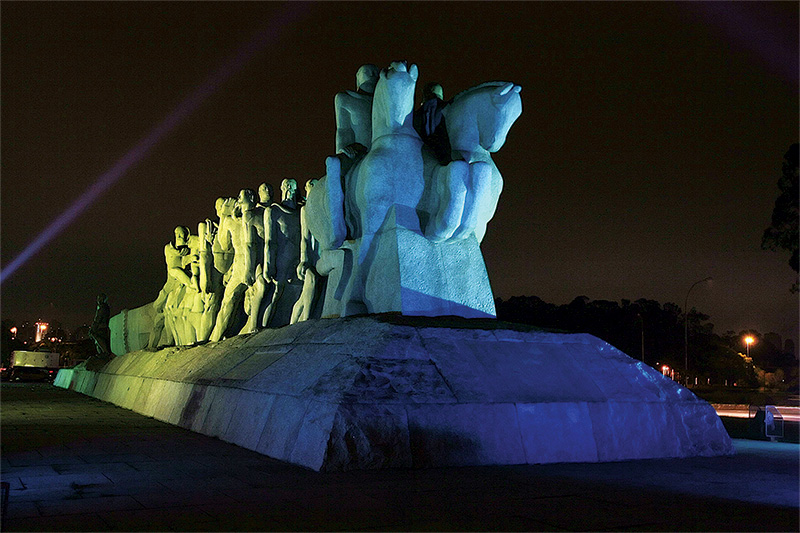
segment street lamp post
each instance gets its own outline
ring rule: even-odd
[[[644,362],[645,353],[644,338],[644,325],[643,318],[641,314],[642,313],[637,313],[638,318],[640,319],[641,327],[641,361]]]
[[[750,358],[750,347],[753,342],[754,342],[754,338],[751,336],[747,336],[744,340],[746,344],[746,349],[747,357]]]
[[[685,316],[685,341],[684,345],[685,349],[685,366],[684,370],[685,374],[686,383],[687,387],[689,382],[688,369],[688,317],[689,313],[688,308],[688,299],[691,292],[693,288],[697,285],[701,283],[712,281],[713,279],[712,277],[708,277],[693,283],[687,292],[685,300],[684,308]]]

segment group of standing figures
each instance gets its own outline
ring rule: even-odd
[[[167,269],[167,280],[154,303],[155,319],[148,346],[152,349],[166,345],[189,345],[210,340],[217,341],[226,336],[254,332],[263,327],[278,327],[310,318],[319,293],[314,266],[316,245],[302,222],[304,197],[298,196],[297,183],[294,179],[284,179],[281,184],[281,197],[273,202],[273,187],[263,182],[256,191],[242,188],[237,198],[221,197],[216,200],[216,221],[208,219],[198,224],[197,234],[191,234],[189,227],[179,226],[175,228],[173,241],[165,245],[164,252]],[[307,192],[317,180],[308,180]]]
[[[364,64],[356,74],[356,91],[343,91],[335,96],[336,153],[325,160],[325,176],[307,182],[301,198],[295,179],[283,179],[279,198],[272,199],[272,188],[264,182],[256,191],[242,188],[237,198],[219,198],[216,203],[217,220],[199,222],[196,236],[185,226],[176,227],[174,240],[164,247],[168,278],[153,306],[156,315],[147,347],[194,344],[314,318],[390,312],[430,316],[446,314],[468,317],[495,316],[493,298],[479,246],[502,190],[502,178],[490,155],[504,144],[508,130],[521,113],[520,87],[510,82],[487,82],[460,93],[446,102],[438,82],[425,85],[421,105],[414,104],[418,67],[395,61],[386,69]]]

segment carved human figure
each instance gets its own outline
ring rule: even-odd
[[[296,277],[298,264],[300,263],[300,215],[297,205],[297,182],[293,179],[284,179],[281,184],[282,199],[280,203],[274,203],[264,211],[264,234],[265,238],[264,255],[264,277],[268,285],[272,285],[272,293],[261,323],[262,327],[278,327],[288,324],[291,318],[291,308],[300,293],[300,284]],[[286,313],[278,313],[279,306],[287,309]],[[291,288],[287,294],[287,288]]]
[[[273,197],[273,188],[271,184],[265,183],[261,183],[259,186],[257,191],[259,199],[257,205],[258,208],[265,209],[271,205]]]
[[[202,267],[200,254],[203,248],[205,228],[203,223],[202,232],[195,235],[190,234],[187,241],[190,251],[188,258],[183,260],[185,264],[184,271],[190,278],[190,284],[185,286],[183,293],[177,305],[177,328],[178,334],[177,345],[192,345],[197,342],[203,314],[203,297],[201,286]],[[198,224],[198,230],[202,226]]]
[[[251,189],[242,189],[236,203],[236,211],[229,222],[228,231],[234,251],[233,262],[230,276],[225,287],[219,312],[210,339],[214,341],[219,341],[232,326],[235,330],[235,334],[240,333],[236,326],[244,312],[242,305],[245,292],[255,281],[255,269],[261,255],[258,244],[258,232],[252,211],[255,205],[255,192]]]
[[[163,345],[172,345],[176,342],[174,322],[174,315],[168,316],[172,310],[167,307],[168,300],[173,292],[191,281],[183,269],[183,258],[189,255],[190,251],[187,242],[189,232],[187,227],[177,226],[174,231],[174,242],[167,243],[164,248],[164,254],[167,271],[167,279],[153,305],[155,317],[154,324],[148,343],[148,349],[153,350]]]
[[[231,267],[233,263],[235,252],[232,239],[232,229],[236,223],[234,215],[236,207],[236,199],[229,197],[221,197],[216,200],[215,206],[218,219],[217,226],[212,245],[213,261],[214,269],[223,276],[222,282],[225,286],[232,272]]]
[[[186,345],[195,343],[194,329],[190,321],[190,313],[194,305],[195,297],[199,290],[199,272],[197,268],[198,256],[192,246],[196,246],[196,237],[191,235],[188,227],[178,226],[175,230],[175,246],[168,245],[165,249],[165,255],[170,254],[170,259],[168,263],[168,276],[174,279],[177,283],[167,296],[164,306],[165,326],[170,333],[176,345]]]
[[[253,258],[255,262],[254,271],[254,280],[247,290],[244,297],[244,309],[248,316],[247,321],[239,334],[253,333],[259,328],[259,320],[263,313],[265,305],[264,297],[271,288],[264,277],[264,244],[265,240],[264,229],[264,214],[271,204],[273,191],[272,186],[263,182],[258,188],[258,194],[259,200],[247,215],[250,221],[246,225],[255,227],[255,232],[252,236],[253,240],[252,245],[259,253]]]
[[[358,149],[357,144],[368,150],[371,144],[371,115],[373,95],[379,76],[380,69],[372,64],[367,64],[360,67],[356,74],[356,91],[346,91],[339,93],[335,96],[336,140],[336,153],[343,153],[348,157],[352,159]]]
[[[324,290],[324,279],[317,270],[317,263],[320,257],[320,248],[319,243],[311,233],[307,221],[308,207],[304,206],[300,208],[300,218],[301,234],[299,263],[297,267],[297,278],[303,281],[303,286],[301,294],[294,306],[290,323],[294,323],[312,318],[318,318],[320,310],[319,299]],[[307,181],[305,187],[307,199],[318,180],[314,179]]]
[[[92,323],[89,332],[90,337],[94,340],[96,349],[98,355],[111,355],[110,342],[110,330],[109,326],[110,314],[110,309],[107,301],[107,297],[104,293],[100,293],[97,297],[97,301],[96,312]]]
[[[371,123],[373,96],[380,72],[377,66],[367,63],[359,68],[356,75],[357,90],[340,92],[335,96],[336,140],[336,155],[326,158],[326,178],[324,182],[331,205],[332,242],[321,243],[325,248],[338,248],[347,237],[344,208],[344,196],[345,184],[343,180],[353,165],[359,161],[370,148],[372,139],[372,123]]]
[[[193,312],[200,312],[199,322],[196,326],[196,342],[203,342],[209,340],[214,324],[215,319],[220,307],[222,295],[224,288],[222,281],[223,274],[214,267],[213,243],[215,239],[214,226],[212,220],[207,220],[198,224],[198,251],[199,291],[197,295],[198,301],[193,308]]]
[[[443,110],[449,103],[444,101],[443,90],[442,86],[436,82],[430,82],[423,88],[423,102],[419,108],[414,111],[414,127],[424,144],[432,150],[439,164],[446,165],[451,159],[451,148],[444,119]]]

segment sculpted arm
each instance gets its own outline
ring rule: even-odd
[[[335,98],[336,132],[336,152],[339,153],[343,151],[350,145],[356,142],[355,132],[354,132],[351,115],[347,105],[347,97],[346,93],[338,93]]]
[[[274,207],[267,207],[264,212],[264,276],[267,281],[274,282],[277,272],[276,255],[276,229],[273,225],[273,217]]]
[[[253,221],[253,217],[251,213],[245,213],[241,218],[243,241],[243,249],[242,251],[245,255],[245,284],[252,285],[255,280],[256,259],[257,255],[255,249],[257,238],[256,227]]]
[[[297,278],[304,281],[306,271],[314,265],[310,265],[309,249],[311,248],[311,244],[310,240],[312,237],[306,221],[307,207],[302,207],[300,211],[300,229],[301,233],[300,246],[300,261],[297,268]]]
[[[230,229],[230,224],[234,222],[232,216],[221,214],[218,227],[212,243],[212,249],[214,260],[214,267],[218,272],[223,273],[228,271],[232,262],[232,257],[235,252],[232,248],[232,237]],[[230,203],[230,199],[225,201]]]
[[[182,267],[183,259],[180,253],[168,244],[165,248],[165,257],[168,268],[168,275],[183,285],[191,285],[191,280]]]

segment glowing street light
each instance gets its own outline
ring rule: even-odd
[[[747,352],[747,356],[749,359],[750,355],[750,345],[754,343],[755,341],[754,337],[748,335],[748,336],[744,338],[744,341],[746,345]]]

